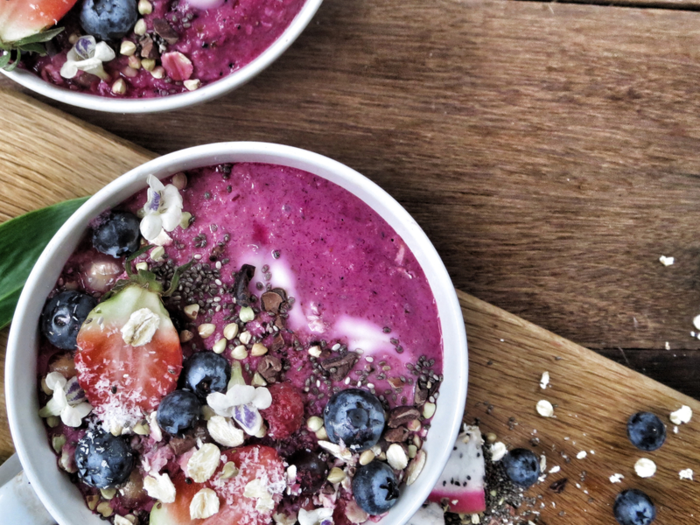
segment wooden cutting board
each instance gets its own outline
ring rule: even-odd
[[[470,383],[465,421],[471,423],[477,417],[484,432],[493,432],[510,447],[527,446],[546,456],[547,470],[558,465],[561,470],[527,492],[528,496],[539,497],[531,510],[526,504],[519,511],[537,511],[527,519],[543,524],[613,524],[612,503],[619,490],[637,486],[651,496],[659,510],[657,524],[688,524],[700,521],[700,483],[679,479],[678,471],[691,467],[700,478],[700,403],[694,400],[472,296],[459,292],[469,340],[470,364]],[[41,206],[92,193],[122,173],[154,157],[155,155],[22,95],[0,89],[0,221]],[[639,410],[653,411],[669,423],[667,443],[658,451],[641,455],[626,438],[626,419]],[[698,416],[675,434],[667,414],[684,404],[689,405]],[[635,477],[633,465],[640,456],[655,460],[658,468],[656,475],[645,480]],[[13,450],[4,409],[0,421],[0,457],[4,460]],[[536,414],[535,404],[545,398],[555,405],[555,417],[547,419]],[[563,492],[558,494],[549,488],[552,482],[565,478],[569,480]],[[544,370],[551,375],[550,387],[543,391],[538,383]],[[625,476],[621,484],[612,484],[608,478],[616,472]],[[0,333],[0,352],[4,358],[7,330]],[[584,450],[586,458],[576,458]]]

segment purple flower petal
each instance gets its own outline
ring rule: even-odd
[[[149,208],[153,211],[157,211],[160,205],[161,197],[160,193],[154,191],[153,194],[153,198],[152,200],[149,204]]]
[[[75,406],[85,401],[86,397],[84,392],[80,386],[78,382],[77,377],[72,377],[67,383],[65,389],[66,395],[66,399],[69,405]]]
[[[233,412],[233,418],[248,435],[255,435],[260,430],[262,423],[262,418],[256,408],[250,405],[239,405],[234,407]]]

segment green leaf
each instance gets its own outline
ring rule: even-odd
[[[33,211],[0,224],[0,330],[10,323],[19,296],[29,274],[41,253],[50,240],[67,219],[86,201],[87,197],[67,201],[45,208]]]
[[[2,67],[4,70],[10,72],[14,70],[18,66],[21,56],[21,52],[15,50],[12,51],[8,52],[11,60],[14,60]]]
[[[25,44],[18,48],[20,51],[30,53],[36,53],[43,56],[47,53],[46,48],[44,44],[38,43],[28,43],[30,44]]]
[[[10,52],[7,52],[1,56],[0,57],[0,69],[6,67],[8,64],[10,60],[11,56]]]
[[[62,32],[64,28],[61,27],[48,30],[34,34],[19,40],[12,44],[16,47],[22,47],[28,44],[48,42]]]

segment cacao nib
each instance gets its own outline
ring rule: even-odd
[[[270,351],[271,351],[275,352],[280,350],[285,347],[286,344],[282,335],[278,333],[274,338],[272,342],[269,347]]]
[[[179,38],[178,34],[166,20],[161,18],[153,18],[153,25],[155,32],[169,44],[172,45],[178,42]]]
[[[251,295],[248,289],[250,282],[254,276],[255,272],[255,267],[247,264],[244,264],[236,275],[234,280],[233,293],[238,304],[243,307],[251,306]]]
[[[349,352],[343,355],[331,357],[320,362],[322,369],[329,373],[331,378],[335,381],[341,381],[347,376],[359,359],[359,355],[353,352]]]
[[[153,39],[147,35],[144,35],[139,41],[141,48],[141,57],[149,59],[157,59],[159,56],[158,50],[154,43]]]
[[[282,362],[276,357],[266,354],[261,359],[258,364],[257,371],[268,383],[276,383],[279,374],[282,370]]]
[[[555,492],[555,493],[559,494],[563,492],[567,484],[568,480],[568,478],[562,478],[552,483],[549,488]]]
[[[413,406],[400,406],[395,408],[390,412],[387,425],[391,428],[396,428],[407,424],[412,421],[420,418],[420,411]]]
[[[279,307],[284,303],[284,299],[276,290],[272,290],[262,294],[261,299],[262,306],[265,311],[276,316],[279,312]]]
[[[383,437],[389,443],[400,443],[404,442],[408,438],[409,432],[405,427],[397,427],[399,428],[394,428],[386,432]]]

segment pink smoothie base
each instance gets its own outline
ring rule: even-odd
[[[57,469],[44,467],[55,464],[53,453],[46,445],[43,423],[36,416],[37,407],[34,386],[15,379],[37,368],[36,354],[26,350],[36,346],[36,325],[43,301],[39,304],[35,297],[48,295],[62,266],[58,261],[66,261],[79,243],[79,237],[92,217],[126,199],[134,191],[144,187],[146,174],[153,173],[159,177],[198,166],[223,162],[278,162],[326,176],[351,190],[356,195],[377,208],[406,242],[423,269],[428,268],[427,278],[436,300],[440,325],[445,343],[445,358],[449,360],[441,392],[443,398],[447,394],[452,403],[439,403],[432,426],[440,431],[430,430],[425,446],[429,459],[418,483],[406,489],[398,504],[381,522],[392,525],[405,522],[424,500],[441,472],[460,425],[466,390],[466,343],[461,315],[450,281],[436,253],[415,223],[399,206],[378,188],[355,172],[324,157],[282,146],[252,143],[232,143],[199,147],[176,153],[150,163],[119,179],[99,193],[71,218],[48,247],[28,282],[20,302],[9,343],[6,384],[10,424],[19,454],[29,478],[42,500],[61,525],[76,523],[100,523],[84,506],[82,499]]]
[[[173,242],[164,248],[168,257],[177,267],[191,261],[211,265],[208,258],[217,246],[222,286],[232,286],[233,276],[244,263],[256,266],[256,274],[248,289],[260,297],[262,287],[283,288],[295,301],[285,325],[305,347],[320,340],[347,345],[351,351],[363,354],[352,373],[331,385],[341,389],[355,386],[364,367],[379,368],[362,384],[386,400],[390,408],[413,403],[414,378],[410,370],[420,357],[431,362],[434,373],[442,373],[442,342],[436,304],[422,268],[399,235],[371,208],[338,185],[304,171],[277,165],[254,163],[241,163],[186,171],[187,185],[181,192],[184,210],[193,214],[195,220],[188,228],[171,231]],[[306,352],[292,352],[284,359],[292,365],[285,379],[304,393],[305,417],[321,416],[332,389],[322,384],[309,390],[309,378],[314,372]],[[87,239],[67,262],[59,281],[58,291],[67,283],[95,295],[88,278],[94,260],[105,261]],[[203,341],[196,338],[197,350],[210,349],[224,334],[226,307],[210,313],[207,321],[217,325],[215,334]],[[318,448],[308,436],[298,435],[293,443],[262,442],[284,450],[285,457],[305,448]],[[154,501],[125,501],[118,497],[113,502],[121,516],[136,511],[149,511]],[[115,208],[137,212],[146,204],[147,192],[143,190]],[[139,446],[141,457],[161,456],[160,444],[142,437]],[[66,434],[69,443],[77,442],[83,433],[60,425],[48,430],[49,436]],[[45,358],[58,350],[45,343],[40,356],[39,378],[46,376]],[[397,391],[388,382],[388,378],[402,378],[408,382]],[[98,407],[90,418],[109,422],[111,414],[103,414]],[[260,359],[250,356],[241,362],[255,370]],[[190,342],[182,345],[186,356],[196,351]],[[81,484],[81,490],[87,495],[96,491]],[[300,505],[297,497],[281,504]],[[247,329],[256,334],[255,323],[248,323]],[[197,248],[197,240],[206,239],[206,246]],[[232,299],[226,293],[219,305]],[[175,464],[182,460],[173,456],[168,460]],[[227,351],[223,355],[233,361]]]
[[[190,7],[186,1],[152,0],[153,12],[143,17],[148,27],[148,32],[153,32],[153,19],[166,19],[180,36],[179,42],[168,46],[168,52],[182,52],[194,65],[192,79],[198,79],[205,85],[219,80],[253,61],[281,35],[301,9],[305,0],[241,0],[224,2],[221,6],[213,9],[203,10]],[[81,1],[60,21],[66,30],[55,39],[61,50],[53,56],[28,55],[24,60],[26,67],[47,82],[75,91],[114,98],[149,98],[166,96],[188,92],[182,82],[175,82],[168,78],[157,79],[144,69],[139,69],[135,77],[126,76],[124,72],[128,66],[128,57],[118,54],[115,59],[104,64],[105,71],[110,75],[111,80],[105,81],[96,76],[80,73],[73,79],[66,79],[60,76],[60,71],[72,46],[69,42],[69,36],[74,33],[81,34],[79,19]],[[115,95],[112,91],[112,84],[121,77],[126,82],[127,88],[125,95]],[[138,43],[138,36],[132,33],[123,38]],[[119,42],[114,44],[119,49]]]
[[[60,76],[59,72],[69,48],[62,49],[55,57],[28,60],[28,67],[20,67],[10,72],[0,70],[5,75],[26,88],[57,101],[96,111],[123,113],[146,113],[176,110],[212,100],[244,85],[270,65],[294,42],[311,20],[321,4],[323,0],[285,0],[284,7],[272,12],[283,13],[282,25],[275,25],[276,19],[264,9],[265,3],[271,0],[244,0],[243,5],[253,10],[257,4],[262,10],[262,17],[267,21],[246,29],[243,22],[240,30],[234,25],[236,34],[230,36],[224,48],[202,48],[194,50],[192,59],[195,71],[203,76],[203,86],[193,91],[188,91],[180,84],[158,81],[143,69],[133,80],[134,86],[130,96],[119,97],[108,91],[109,84],[104,82],[95,83],[91,82],[67,81]],[[256,36],[242,44],[241,48],[232,50],[233,60],[226,58],[224,49],[233,48],[231,43],[243,39],[238,33],[249,31]],[[72,31],[78,29],[76,14],[72,12],[66,16],[68,24],[64,35],[59,35],[59,41],[65,41]],[[172,47],[186,49],[205,42],[195,34],[190,40],[183,39]],[[126,58],[117,56],[113,66],[107,65],[107,70],[120,71],[126,64]],[[207,12],[199,11],[206,14],[199,18],[207,19]],[[214,27],[222,27],[213,20]],[[142,92],[143,98],[134,98]],[[43,64],[43,69],[36,65]]]

